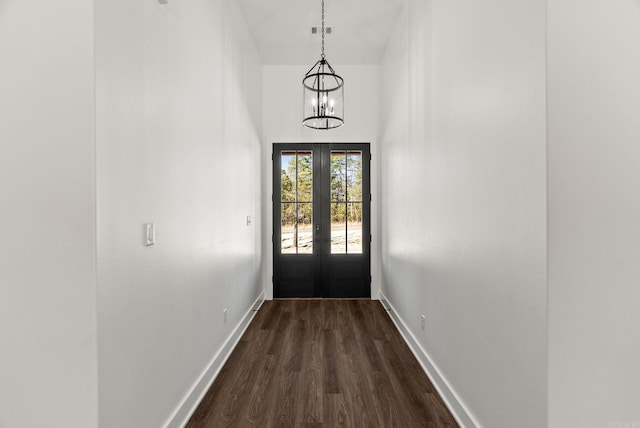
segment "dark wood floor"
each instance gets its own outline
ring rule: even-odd
[[[265,302],[193,416],[186,428],[233,427],[434,427],[458,427],[456,423],[379,302],[367,300],[275,300]]]

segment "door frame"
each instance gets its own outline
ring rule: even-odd
[[[272,155],[274,143],[318,143],[322,144],[339,143],[369,144],[372,157],[370,164],[371,192],[372,197],[371,206],[371,232],[372,238],[370,250],[371,276],[371,300],[378,300],[380,296],[381,277],[380,264],[380,245],[382,237],[379,219],[381,207],[379,199],[379,166],[381,161],[378,155],[378,143],[376,138],[355,139],[342,139],[334,141],[327,138],[317,138],[313,139],[303,138],[277,138],[266,136],[264,140],[263,151],[262,179],[263,183],[262,228],[263,273],[264,295],[266,300],[273,300],[273,238],[272,234],[273,228],[273,166]]]
[[[369,143],[272,143],[273,185],[273,263],[274,293],[278,291],[279,296],[337,298],[370,298],[372,285],[371,262],[371,148]],[[277,184],[281,182],[282,154],[282,153],[313,153],[313,174],[312,199],[307,198],[302,204],[313,203],[312,229],[313,253],[281,253],[281,214],[282,197]],[[345,252],[334,253],[332,237],[333,233],[332,215],[334,202],[331,198],[332,156],[334,152],[341,153],[345,156],[349,153],[360,153],[362,165],[361,174],[361,198],[357,202],[361,207],[361,232],[362,246],[360,252],[346,252],[347,241],[345,236]],[[299,278],[292,282],[292,275]],[[345,173],[348,164],[345,157]]]

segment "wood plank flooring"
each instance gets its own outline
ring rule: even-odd
[[[277,300],[265,302],[189,422],[185,428],[242,427],[422,427],[437,428],[458,426],[379,302],[368,300]]]

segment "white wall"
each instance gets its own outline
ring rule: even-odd
[[[95,143],[93,131],[93,17],[92,2],[43,2],[34,0],[0,1],[0,428],[38,428],[97,427],[97,397],[95,283],[95,192],[94,165]]]
[[[261,273],[261,110],[261,69],[258,57],[233,0],[170,1],[166,7],[152,1],[109,0],[97,2],[96,25],[97,109],[99,406],[101,428],[155,428],[164,426],[204,373],[240,321],[263,291]],[[145,248],[142,244],[142,223],[154,222],[157,229],[157,245]],[[228,320],[225,325],[222,311],[227,308]],[[252,225],[246,225],[246,215],[252,216]]]
[[[345,125],[331,130],[314,130],[302,126],[302,79],[313,64],[297,66],[263,66],[263,124],[264,146],[263,150],[264,170],[263,176],[265,200],[264,239],[266,291],[267,298],[273,298],[273,287],[271,283],[273,268],[273,251],[271,238],[273,229],[272,220],[273,209],[271,201],[272,189],[272,159],[273,143],[336,142],[347,142],[370,143],[373,160],[371,165],[372,217],[372,298],[377,299],[379,276],[377,272],[379,248],[379,219],[377,210],[378,184],[378,146],[377,142],[379,117],[381,112],[379,108],[380,67],[376,65],[349,65],[332,64],[333,68],[345,80]]]
[[[640,4],[635,1],[600,2],[594,1],[549,0],[549,115],[549,337],[549,428],[640,426],[640,264],[640,192],[640,120]]]
[[[383,241],[382,246],[382,292],[434,368],[438,385],[455,401],[461,420],[492,428],[516,426],[538,428],[546,425],[546,281],[545,14],[545,2],[517,0],[408,1],[382,65],[383,105],[393,114],[381,124]],[[421,330],[419,314],[426,314],[426,328]]]

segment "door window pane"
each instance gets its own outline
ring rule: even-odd
[[[349,152],[347,155],[347,162],[346,166],[347,174],[347,191],[348,201],[353,202],[362,202],[362,152]]]
[[[313,254],[313,228],[312,207],[312,203],[300,203],[298,206],[297,235],[297,242],[298,254]]]
[[[313,202],[313,177],[312,152],[297,152],[297,182],[298,202]]]
[[[296,156],[296,152],[281,152],[281,198],[282,202],[295,202],[296,190],[296,172],[295,168]],[[293,165],[293,168],[290,166]]]
[[[331,184],[331,201],[334,202],[346,200],[346,152],[339,152],[333,151],[331,154],[331,166],[330,170]]]
[[[331,203],[331,254],[345,254],[347,249],[346,244],[346,215],[344,203]]]
[[[347,208],[347,254],[362,254],[363,250],[362,239],[363,239],[362,232],[362,203],[356,203],[350,202]]]
[[[295,222],[296,214],[296,203],[281,203],[281,254],[296,254],[296,226]]]

